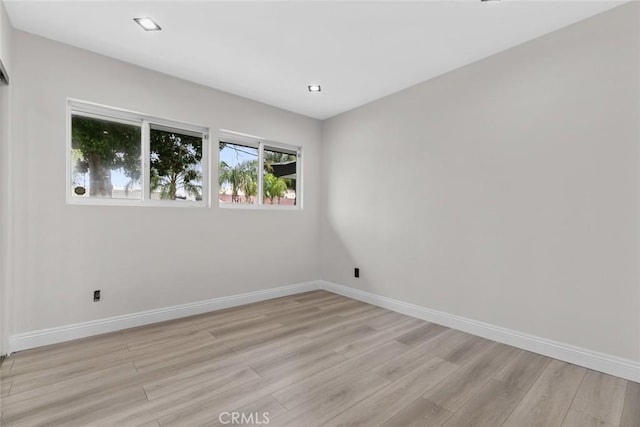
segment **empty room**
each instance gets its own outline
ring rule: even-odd
[[[640,2],[635,0],[235,1],[0,0],[0,426],[207,426],[640,427]]]

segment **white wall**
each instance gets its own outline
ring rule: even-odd
[[[10,173],[11,165],[8,159],[10,151],[9,143],[10,125],[10,86],[0,86],[0,356],[8,352],[8,338],[10,331],[11,294],[8,285],[10,281],[10,271],[9,259],[11,251],[10,246],[10,211],[7,205],[11,190],[10,181]],[[7,72],[11,77],[11,43],[13,30],[2,1],[0,1],[0,58]]]
[[[290,284],[319,279],[319,173],[319,156],[321,125],[318,121],[117,61],[28,34],[15,31],[12,84],[13,137],[12,141],[14,234],[14,334]],[[214,134],[220,129],[228,129],[304,147],[304,211],[270,211],[219,209],[216,200],[209,209],[65,205],[65,114],[67,96],[141,112],[164,118],[208,126]],[[103,301],[92,303],[93,289],[102,289]]]
[[[323,178],[323,279],[529,334],[633,360],[640,360],[639,206],[640,76],[640,5],[634,2],[328,120],[323,127],[322,174]],[[353,279],[353,266],[361,267],[361,279]]]

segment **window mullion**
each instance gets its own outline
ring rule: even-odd
[[[210,196],[211,169],[210,165],[211,163],[210,152],[210,139],[209,132],[202,133],[202,159],[201,163],[202,167],[202,195],[201,193],[202,200],[206,206],[209,206]]]
[[[208,128],[161,119],[113,108],[75,100],[68,100],[67,107],[66,169],[67,203],[80,204],[129,205],[208,206],[210,194],[210,153]],[[178,154],[163,154],[180,164],[180,158],[190,163],[172,175],[168,185],[173,199],[182,201],[155,200],[151,193],[151,131],[156,132],[164,133],[160,142],[163,148],[166,144],[179,144],[186,138],[190,157],[177,158]],[[89,137],[99,140],[113,149],[114,153],[100,157],[87,142]],[[73,141],[73,128],[77,124],[88,136],[80,136],[78,142]],[[92,179],[97,182],[95,194],[91,194]],[[200,159],[192,155],[201,149],[202,155]],[[109,176],[101,174],[101,169],[109,170]],[[94,180],[93,174],[99,174]]]
[[[149,121],[143,119],[142,125],[141,140],[142,146],[141,173],[142,181],[141,185],[142,197],[142,201],[145,202],[150,199],[150,126]]]
[[[302,151],[299,148],[296,153],[296,190],[295,188],[296,194],[295,193],[296,200],[295,204],[298,208],[302,209],[302,203],[303,169]]]
[[[258,151],[258,206],[262,206],[264,202],[263,197],[264,199],[264,191],[263,187],[264,183],[264,144],[260,141]]]

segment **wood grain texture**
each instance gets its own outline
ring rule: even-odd
[[[457,331],[450,330],[433,338],[402,353],[396,357],[388,361],[374,370],[377,373],[392,381],[396,380],[427,362],[436,357],[445,360],[444,357],[452,351],[463,346],[462,340],[464,340],[465,336],[457,333]]]
[[[627,381],[594,371],[588,370],[573,402],[571,408],[579,412],[587,414],[612,425],[619,425],[621,419],[624,403],[627,385]]]
[[[491,379],[488,383],[477,392],[473,396],[470,400],[445,423],[446,427],[466,426],[485,427],[501,426],[527,391],[525,389],[521,389],[497,380]]]
[[[350,408],[371,394],[389,383],[381,377],[371,372],[356,379],[350,378],[344,378],[325,392],[314,398],[305,401],[301,404],[290,410],[282,416],[275,419],[275,424],[279,426],[288,426],[297,427],[306,425],[310,422],[317,425],[323,424],[342,412]]]
[[[535,426],[546,427],[561,426],[587,369],[559,361],[553,360],[545,370],[505,423],[504,426],[515,427]]]
[[[640,426],[640,384],[628,381],[623,413],[621,421],[621,427],[635,427]]]
[[[0,398],[4,398],[8,395],[12,385],[12,382],[8,381],[0,381]]]
[[[453,414],[421,397],[420,397],[404,407],[388,420],[381,425],[384,427],[425,427],[423,426],[437,427],[441,426]]]
[[[448,328],[439,325],[428,323],[417,328],[398,337],[396,340],[410,347],[427,342],[432,339],[441,334],[449,330]]]
[[[446,361],[436,358],[396,381],[381,389],[368,398],[356,404],[326,424],[328,426],[369,425],[380,425],[386,421],[425,392],[457,370],[458,366]]]
[[[4,426],[143,426],[147,427],[224,425],[219,416],[226,411],[258,415],[269,413],[270,426],[312,427],[321,425],[404,426],[570,426],[640,427],[640,385],[591,371],[323,291],[315,291],[16,353],[0,365],[0,424]]]
[[[325,393],[325,390],[330,390],[333,385],[346,379],[350,380],[361,376],[372,371],[372,369],[405,350],[406,346],[391,340],[390,342],[371,351],[347,360],[332,367],[321,371],[304,379],[273,393],[273,396],[288,409],[294,408],[308,400],[313,399]]]
[[[495,379],[503,382],[510,387],[528,390],[539,377],[545,368],[548,366],[552,359],[541,355],[522,350],[496,375]]]
[[[561,427],[614,427],[618,425],[615,425],[607,423],[597,418],[587,414],[571,409],[568,413]]]
[[[471,360],[459,370],[424,395],[426,399],[452,412],[455,412],[480,390],[511,358],[515,356],[518,351],[517,349],[502,344],[494,343],[487,349]]]

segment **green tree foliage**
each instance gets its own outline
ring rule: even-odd
[[[187,194],[194,196],[197,200],[201,199],[202,187],[201,183],[202,177],[201,168],[203,142],[201,137],[180,134],[163,130],[151,129],[150,136],[150,183],[151,191],[160,190],[161,199],[176,200],[178,190],[182,190]]]
[[[297,160],[297,156],[285,153],[268,150],[264,150],[264,165],[265,173],[273,173],[273,164],[285,163]],[[286,188],[294,190],[296,189],[296,180],[289,178],[282,178],[286,185]]]
[[[265,167],[270,169],[272,164],[277,163],[284,163],[290,161],[295,160],[295,156],[290,155],[285,153],[268,150],[264,150],[264,155]]]
[[[112,197],[113,186],[111,180],[111,170],[123,169],[126,176],[134,180],[140,180],[141,128],[136,126],[74,115],[72,119],[72,149],[80,152],[81,156],[76,155],[76,170],[82,174],[89,172],[90,182],[90,196],[101,197]]]
[[[272,205],[277,197],[279,203],[281,198],[285,195],[287,188],[287,184],[284,179],[277,177],[271,173],[267,173],[264,177],[264,197],[268,198]]]
[[[248,203],[252,203],[252,197],[257,196],[258,192],[257,161],[247,161],[240,165],[243,175],[243,179],[241,185],[243,191],[245,195],[245,201]]]
[[[234,167],[230,166],[225,162],[221,160],[219,170],[219,185],[228,184],[231,186],[233,203],[240,203],[241,201],[239,193],[241,189],[244,193],[246,202],[251,204],[251,197],[255,197],[258,191],[257,176],[257,160],[253,160],[240,163]]]
[[[221,161],[219,165],[219,186],[226,184],[231,188],[232,203],[238,203],[242,202],[240,193],[243,192],[246,203],[251,203],[258,194],[258,164],[257,160],[246,160],[234,166],[230,166],[226,161]],[[296,185],[295,179],[286,178],[281,178],[274,175],[272,165],[296,160],[296,156],[290,154],[268,150],[264,150],[264,163],[263,170],[264,174],[263,185],[263,195],[265,199],[269,199],[272,205],[276,199],[280,204],[280,199],[285,195],[288,189],[295,189]],[[229,148],[240,150],[232,144],[220,143],[220,149]]]

